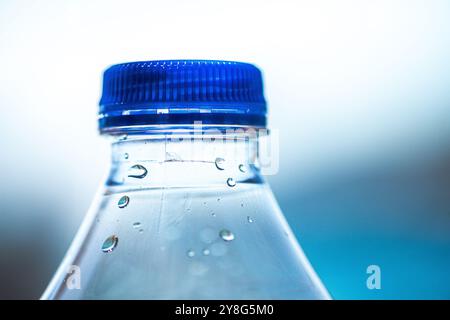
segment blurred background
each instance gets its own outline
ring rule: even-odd
[[[126,61],[183,58],[239,60],[257,64],[264,71],[266,95],[269,105],[269,125],[280,132],[280,171],[268,178],[287,218],[311,262],[335,299],[450,299],[450,1],[321,1],[233,1],[168,0],[162,1],[30,1],[1,0],[0,5],[0,298],[34,299],[39,298],[64,255],[107,169],[109,160],[109,142],[97,134],[97,103],[99,99],[102,72],[109,65]],[[381,291],[366,288],[366,267],[373,264],[381,267]]]

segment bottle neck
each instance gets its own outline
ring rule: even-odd
[[[260,180],[258,165],[258,141],[257,137],[247,133],[236,133],[231,135],[221,134],[185,134],[165,133],[163,134],[137,135],[124,136],[119,138],[114,138],[112,145],[112,161],[111,170],[107,185],[111,187],[138,188],[196,186],[227,183],[232,184],[241,181],[247,181]]]

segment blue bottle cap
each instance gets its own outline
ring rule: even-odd
[[[190,126],[199,121],[204,125],[213,126],[242,126],[265,127],[266,123],[266,104],[263,94],[262,76],[260,70],[251,64],[238,62],[210,60],[165,60],[136,62],[113,65],[104,72],[103,83],[103,91],[100,103],[99,120],[100,132],[135,131],[151,126],[164,125],[170,127]]]

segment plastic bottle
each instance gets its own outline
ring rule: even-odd
[[[65,258],[42,298],[47,299],[328,299],[329,295],[312,269],[284,218],[269,187],[260,173],[258,153],[258,139],[266,133],[266,103],[264,98],[261,72],[251,64],[224,61],[194,60],[173,60],[126,63],[112,66],[104,72],[103,94],[100,102],[99,125],[101,134],[112,137],[112,161],[108,179],[99,192]]]

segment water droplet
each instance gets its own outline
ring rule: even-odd
[[[224,170],[225,169],[224,164],[225,164],[225,160],[222,158],[216,158],[215,162],[216,168],[220,170]]]
[[[143,233],[144,231],[145,230],[141,229],[140,228],[139,233]]]
[[[210,250],[205,248],[202,252],[204,256],[208,256],[210,254]]]
[[[117,245],[118,243],[118,237],[114,235],[110,236],[111,237],[106,238],[102,245],[102,251],[106,253],[112,252]]]
[[[230,241],[234,240],[235,237],[233,233],[230,231],[226,229],[222,229],[219,234],[221,238],[225,241]]]
[[[217,202],[220,202],[221,199],[219,198],[218,197]]]
[[[140,179],[144,178],[147,174],[148,171],[147,170],[144,166],[138,164],[131,166],[128,172],[128,177],[132,178],[136,178]]]
[[[247,216],[247,220],[249,223],[253,223],[253,219],[249,216]]]
[[[214,218],[216,215],[216,213],[215,212],[211,212],[211,214]]]
[[[236,185],[236,181],[232,178],[228,178],[227,181],[227,185],[230,187],[234,187]]]
[[[239,172],[240,171],[243,173],[247,172],[246,171],[245,165],[244,164],[240,164],[238,168],[239,168]]]
[[[142,224],[140,222],[136,222],[134,223],[133,224],[133,228],[137,229],[140,228]]]
[[[124,153],[124,159],[128,159],[129,158],[129,154],[128,153]]]
[[[191,258],[195,256],[195,252],[192,250],[188,250],[187,252],[187,256]]]
[[[241,203],[241,207],[244,207],[244,205],[245,204]]]
[[[129,204],[130,198],[127,196],[125,195],[121,197],[118,202],[118,207],[120,208],[124,208]]]

